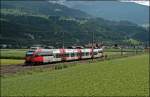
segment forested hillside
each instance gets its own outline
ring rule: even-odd
[[[148,40],[148,31],[145,29],[127,21],[122,21],[118,22],[105,20],[101,18],[90,18],[90,16],[83,12],[69,8],[63,6],[63,5],[47,3],[46,1],[35,3],[32,2],[28,3],[29,6],[25,6],[27,5],[27,3],[23,2],[15,3],[9,2],[8,1],[2,3],[1,12],[1,16],[0,20],[1,24],[0,44],[9,44],[23,46],[30,46],[34,44],[43,44],[48,45],[61,46],[63,37],[66,45],[79,44],[83,44],[88,43],[92,41],[92,34],[94,31],[95,41],[96,42],[105,42],[116,43],[120,42],[121,43],[128,42],[128,40],[134,40],[142,42],[147,42]],[[58,9],[56,8],[59,8],[59,10],[63,10],[63,12],[58,12],[57,14]],[[64,38],[63,35],[63,31],[64,33]]]

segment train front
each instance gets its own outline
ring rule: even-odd
[[[38,53],[39,48],[31,48],[26,52],[25,63],[27,65],[29,65],[41,63],[43,62],[43,60],[42,56],[39,56]]]
[[[26,52],[25,63],[26,65],[29,64],[33,63],[32,62],[34,51],[28,51]]]

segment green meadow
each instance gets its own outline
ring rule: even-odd
[[[23,64],[24,62],[24,60],[20,59],[0,59],[0,65],[10,65]]]
[[[0,52],[1,53],[0,58],[3,59],[23,59],[25,56],[25,51],[26,53],[27,49],[1,49]]]
[[[92,63],[87,63],[80,65],[81,64],[68,68],[67,68],[51,71],[47,70],[43,72],[37,72],[30,74],[14,76],[5,77],[1,77],[1,95],[4,96],[148,96],[149,94],[149,59],[148,54],[142,54],[144,55],[140,55],[129,57],[117,59],[103,61]]]

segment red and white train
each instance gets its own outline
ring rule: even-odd
[[[102,57],[103,55],[103,51],[102,47],[101,49],[91,49],[93,48],[85,49],[46,49],[34,47],[33,47],[28,51],[26,52],[25,63],[28,64],[28,63],[33,64],[50,63],[55,62],[66,61],[77,60],[86,59],[95,58]]]

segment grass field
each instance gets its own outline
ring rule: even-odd
[[[24,60],[12,59],[0,59],[0,65],[10,65],[23,64],[24,62]]]
[[[12,76],[4,78],[1,79],[1,95],[4,96],[61,96],[113,96],[149,96],[148,91],[149,93],[148,86],[149,75],[148,70],[149,66],[148,65],[148,55],[144,54],[146,55],[141,55],[125,58],[106,61],[94,63],[79,65],[64,69],[61,70],[49,71],[42,72],[36,73],[29,75]]]
[[[25,51],[26,53],[27,49],[1,49],[0,52],[1,56],[0,54],[0,65],[8,65],[23,64],[24,63]]]
[[[0,50],[1,56],[0,55],[1,59],[23,59],[25,56],[25,52],[28,50],[26,49],[2,49]]]

